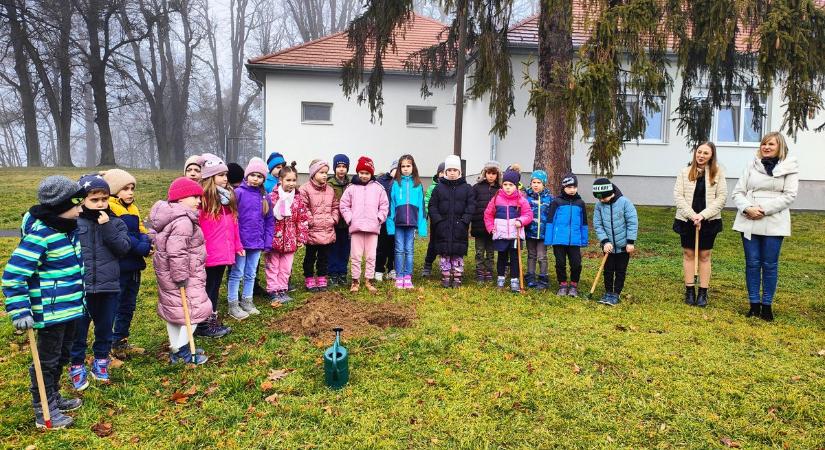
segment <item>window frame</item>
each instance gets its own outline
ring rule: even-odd
[[[407,105],[406,104],[405,112],[405,118],[406,126],[412,128],[437,128],[436,121],[437,106]],[[430,111],[432,114],[432,119],[431,123],[410,122],[410,110],[423,111]]]
[[[668,128],[670,113],[670,96],[668,91],[667,93],[657,96],[663,99],[662,107],[661,107],[660,112],[662,116],[661,123],[661,139],[651,139],[639,138],[623,140],[624,143],[631,143],[639,145],[669,145],[669,126]],[[624,97],[632,95],[637,97],[637,105],[638,103],[638,93],[628,92]],[[593,142],[593,136],[591,135],[586,137],[586,142]]]
[[[332,125],[333,123],[332,119],[333,109],[333,103],[331,102],[305,101],[301,101],[301,109],[300,114],[301,124],[314,125]],[[305,119],[305,106],[320,106],[329,108],[329,120],[321,120]]]
[[[760,140],[754,141],[744,141],[745,111],[751,109],[749,103],[746,104],[745,91],[739,90],[731,95],[739,96],[739,128],[737,131],[737,141],[723,141],[719,139],[719,119],[721,108],[714,108],[713,114],[711,134],[713,138],[713,142],[720,146],[726,146],[731,147],[735,146],[753,148],[759,147]],[[760,93],[762,100],[763,109],[766,115],[762,118],[762,129],[759,134],[764,135],[769,124],[768,121],[770,115],[768,110],[769,98],[768,94]]]

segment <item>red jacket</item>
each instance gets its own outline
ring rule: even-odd
[[[274,230],[274,236],[272,240],[272,246],[273,250],[279,253],[292,253],[298,250],[298,244],[306,244],[309,238],[308,232],[309,214],[301,196],[296,192],[294,200],[291,206],[291,216],[285,217],[281,220],[276,220]],[[273,205],[277,203],[279,197],[277,187],[269,194]]]

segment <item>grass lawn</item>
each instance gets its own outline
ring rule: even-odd
[[[673,208],[644,208],[640,210],[639,256],[632,258],[622,304],[614,309],[591,301],[534,292],[521,296],[468,282],[460,290],[442,290],[435,279],[417,284],[424,289],[398,293],[385,283],[378,296],[354,295],[358,302],[392,301],[414,305],[419,316],[411,328],[393,329],[358,339],[343,338],[351,353],[351,383],[341,391],[330,391],[324,387],[321,348],[307,338],[296,339],[270,329],[268,323],[304,302],[308,294],[300,293],[292,306],[272,310],[262,301],[262,315],[239,323],[229,320],[234,333],[218,340],[198,340],[211,359],[201,367],[171,366],[164,361],[167,339],[164,324],[155,314],[156,290],[151,269],[145,273],[131,340],[148,351],[112,371],[113,385],[104,387],[94,383],[83,394],[85,405],[74,414],[76,426],[61,432],[40,432],[34,428],[28,392],[29,351],[24,336],[14,334],[8,318],[0,318],[0,446],[12,448],[131,447],[161,448],[224,447],[235,448],[362,447],[561,447],[704,448],[738,444],[743,448],[825,448],[825,280],[821,259],[823,214],[794,213],[794,234],[783,246],[774,324],[745,318],[744,263],[739,235],[729,230],[733,213],[723,214],[727,230],[717,238],[710,306],[704,310],[682,305],[681,256],[677,236],[670,230]],[[16,198],[1,205],[3,228],[17,227],[20,212],[33,201],[37,182],[31,171],[1,171]],[[175,174],[150,175],[139,171],[138,199],[144,213]],[[585,259],[582,288],[593,280],[598,259]],[[0,260],[5,262],[17,239],[0,239]],[[268,380],[271,369],[295,369],[281,380]],[[426,241],[418,240],[416,268],[420,268]],[[98,437],[92,427],[102,429],[110,426],[111,435]],[[468,258],[467,273],[472,275],[473,263]]]

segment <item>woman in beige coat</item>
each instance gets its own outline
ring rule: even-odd
[[[791,220],[789,208],[795,199],[798,191],[798,163],[795,157],[788,155],[788,149],[784,138],[779,132],[770,132],[763,137],[754,159],[748,163],[736,185],[732,195],[733,200],[738,210],[733,229],[741,232],[746,262],[746,282],[750,306],[747,317],[758,316],[767,321],[773,321],[772,303],[776,289],[778,277],[778,259],[783,238],[791,235]]]
[[[727,186],[724,174],[718,164],[715,143],[707,141],[696,147],[690,165],[681,170],[677,177],[674,189],[674,200],[677,210],[672,229],[679,234],[683,251],[683,261],[685,288],[685,303],[702,307],[707,306],[708,297],[707,293],[711,274],[711,253],[716,236],[722,229],[721,212],[727,197]],[[699,230],[699,279],[698,296],[694,284],[696,230]]]

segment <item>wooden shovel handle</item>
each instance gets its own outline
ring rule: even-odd
[[[196,355],[196,351],[189,309],[187,295],[186,297],[185,287],[180,287],[180,293],[183,310],[184,314],[185,324],[187,331],[188,338],[190,350],[192,357],[193,362]]]
[[[592,285],[590,292],[591,296],[594,292],[597,284],[600,277],[603,272],[604,267],[606,263],[607,258],[609,254],[605,253],[601,261],[600,266],[597,273]]]
[[[37,345],[34,329],[30,328],[27,331],[35,372],[43,418],[47,428],[52,428],[47,395]]]

